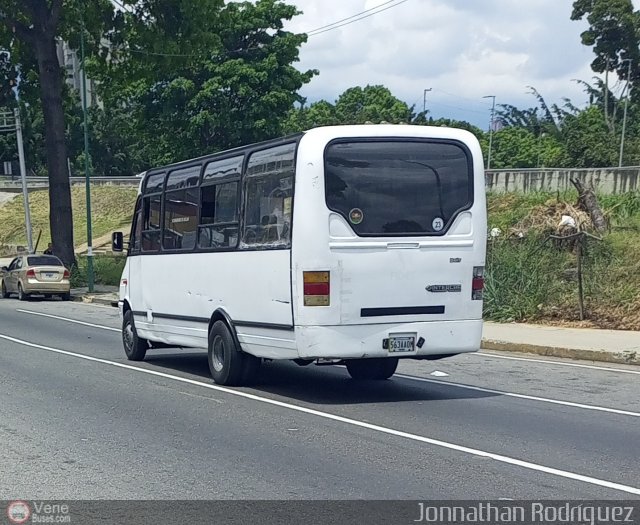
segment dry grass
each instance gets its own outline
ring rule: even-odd
[[[132,187],[116,186],[94,186],[91,193],[92,201],[92,221],[93,237],[99,237],[121,227],[128,227],[133,213],[137,189]],[[26,245],[26,237],[24,223],[24,210],[22,198],[16,198],[0,207],[0,245]],[[49,221],[49,209],[48,192],[44,190],[30,193],[29,197],[34,241],[34,244],[41,230],[42,233],[38,249],[45,247],[50,240]],[[86,201],[85,190],[83,186],[73,186],[72,191],[72,204],[74,212],[74,243],[77,247],[86,241]]]

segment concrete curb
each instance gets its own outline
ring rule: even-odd
[[[568,348],[536,345],[521,343],[517,343],[486,339],[482,339],[482,349],[500,351],[535,354],[543,356],[566,358],[578,360],[605,362],[640,366],[640,355],[634,352],[617,352],[601,350],[572,349]]]
[[[118,300],[104,297],[84,295],[79,295],[77,296],[73,296],[72,299],[75,302],[81,302],[89,304],[106,305],[104,306],[118,307]]]

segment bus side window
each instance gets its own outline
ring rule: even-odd
[[[140,253],[142,232],[143,219],[142,214],[142,205],[143,199],[139,198],[136,204],[133,221],[133,225],[131,231],[129,247],[129,255],[136,255]]]
[[[244,247],[261,246],[285,247],[290,245],[294,170],[295,144],[288,144],[253,153],[250,157],[246,175],[243,243]]]
[[[221,183],[201,187],[201,212],[198,239],[199,248],[221,248],[236,247],[238,238],[238,181],[228,182],[221,181]]]
[[[159,250],[160,246],[160,236],[161,194],[145,197],[143,198],[143,216],[142,249],[143,252],[151,252]]]
[[[244,155],[239,155],[210,162],[205,168],[200,191],[200,217],[198,229],[198,247],[205,249],[220,249],[235,248],[238,243],[239,219],[239,181],[241,176],[244,159]]]

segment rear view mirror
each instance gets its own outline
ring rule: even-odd
[[[8,267],[6,266],[2,266],[0,269],[0,271],[7,272],[8,272]]]
[[[122,232],[114,232],[112,235],[112,251],[115,252],[122,252],[124,247],[123,234]]]

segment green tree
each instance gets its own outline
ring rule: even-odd
[[[368,86],[364,88],[356,87],[350,88],[340,95],[335,105],[337,120],[343,124],[362,124],[368,121],[375,123],[383,121],[396,124],[403,123],[409,123],[412,119],[412,109],[404,102],[395,97],[388,88],[380,85]]]
[[[37,84],[43,114],[45,147],[49,185],[51,236],[57,252],[66,264],[75,264],[70,187],[67,166],[67,151],[65,119],[63,100],[64,96],[63,78],[57,56],[56,38],[71,40],[78,35],[84,21],[97,32],[103,33],[102,27],[95,22],[108,20],[113,10],[108,0],[93,0],[89,3],[78,0],[0,0],[0,19],[2,26],[0,33],[0,47],[10,51],[12,64],[17,67],[21,78],[25,79],[27,96],[29,85]]]
[[[592,47],[596,56],[591,65],[594,72],[616,71],[619,78],[624,79],[628,78],[628,66],[625,62],[626,58],[631,60],[632,68],[631,81],[637,83],[640,79],[640,13],[634,10],[632,0],[574,0],[571,20],[580,20],[586,17],[590,27],[581,34],[582,43],[587,46]]]
[[[139,144],[140,159],[148,165],[170,162],[274,137],[283,133],[286,117],[295,101],[299,100],[298,90],[311,79],[315,71],[300,72],[292,65],[298,60],[299,48],[306,40],[306,35],[285,31],[282,24],[299,13],[296,8],[276,0],[224,4],[222,0],[203,2],[199,0],[127,0],[133,11],[117,14],[118,37],[114,38],[111,60],[99,58],[93,62],[94,73],[101,81],[105,109],[125,107],[134,123],[135,142]]]
[[[596,106],[591,106],[575,115],[570,115],[565,119],[562,132],[570,165],[577,168],[617,166],[619,142],[613,140],[601,110]]]

